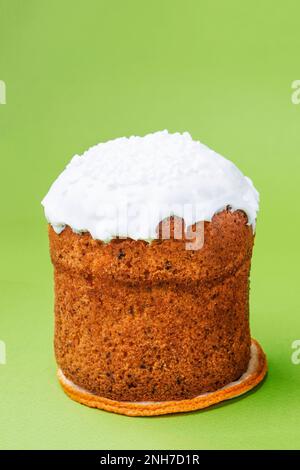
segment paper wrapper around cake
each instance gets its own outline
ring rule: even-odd
[[[156,240],[151,242],[116,239],[107,244],[93,239],[88,233],[77,234],[67,227],[59,236],[49,225],[50,251],[54,267],[55,289],[55,352],[58,365],[65,378],[91,394],[111,400],[123,402],[156,402],[191,399],[207,392],[213,392],[240,378],[247,369],[250,358],[249,303],[249,274],[254,237],[252,227],[247,224],[247,216],[242,212],[225,210],[214,216],[211,222],[205,222],[204,245],[199,251],[186,250],[184,240]]]

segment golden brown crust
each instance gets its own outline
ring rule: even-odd
[[[68,227],[58,236],[49,225],[50,252],[53,264],[61,269],[75,271],[84,275],[97,279],[110,277],[117,281],[139,281],[160,282],[165,280],[185,282],[198,281],[206,281],[228,276],[235,271],[247,260],[251,258],[253,243],[253,234],[252,227],[247,224],[247,216],[241,211],[232,212],[226,209],[213,217],[212,222],[204,222],[204,246],[199,250],[186,250],[185,240],[155,240],[148,244],[145,240],[119,239],[114,239],[109,243],[92,239],[89,233],[76,234]]]
[[[156,403],[129,403],[112,400],[94,395],[77,387],[65,378],[62,372],[58,370],[58,377],[61,385],[67,395],[72,399],[87,406],[129,416],[151,416],[182,412],[192,411],[206,408],[226,400],[232,399],[245,393],[257,386],[264,378],[267,372],[267,362],[266,357],[261,347],[257,341],[252,338],[252,347],[255,347],[257,354],[257,361],[256,366],[249,375],[237,382],[231,384],[225,388],[200,396],[189,399]]]
[[[77,235],[68,227],[59,235],[49,228],[51,258],[55,268],[55,349],[57,361],[65,376],[77,385],[99,396],[118,401],[160,401],[189,399],[202,393],[214,391],[239,378],[247,368],[250,355],[250,336],[248,316],[248,281],[253,242],[252,228],[247,225],[247,218],[242,211],[231,212],[227,210],[214,216],[211,223],[205,223],[204,247],[198,251],[185,251],[185,242],[176,240],[157,240],[149,244],[143,241],[115,240],[107,244],[92,239],[89,234]]]

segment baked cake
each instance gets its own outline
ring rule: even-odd
[[[55,182],[42,202],[49,225],[50,254],[54,269],[55,293],[55,351],[60,380],[65,390],[74,399],[91,406],[131,415],[158,414],[199,408],[246,391],[261,381],[266,371],[265,357],[259,345],[251,339],[249,325],[249,275],[258,207],[258,194],[250,179],[246,177],[229,161],[193,139],[188,133],[174,134],[163,131],[140,137],[121,138],[94,146],[81,156],[76,155]]]

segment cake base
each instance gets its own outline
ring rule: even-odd
[[[95,395],[74,384],[74,383],[65,377],[61,369],[58,370],[58,378],[61,385],[66,394],[72,399],[87,406],[129,416],[151,416],[182,412],[187,412],[206,408],[223,401],[237,397],[249,391],[259,384],[265,376],[267,371],[267,362],[266,357],[259,343],[254,339],[252,339],[251,350],[251,355],[247,371],[241,376],[239,380],[232,382],[222,388],[212,392],[202,394],[193,398],[173,401],[153,402],[133,402],[117,401]]]

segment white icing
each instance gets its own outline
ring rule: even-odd
[[[92,238],[106,240],[118,235],[135,239],[155,239],[158,222],[173,214],[184,218],[187,226],[199,221],[210,221],[214,214],[229,206],[234,210],[241,209],[248,215],[248,222],[254,228],[259,205],[259,196],[250,179],[244,176],[234,164],[199,142],[193,140],[188,132],[171,134],[165,130],[141,137],[133,136],[129,138],[124,137],[99,144],[84,152],[82,156],[75,155],[65,169],[55,181],[42,202],[47,220],[58,234],[68,225],[76,232],[90,231]]]

